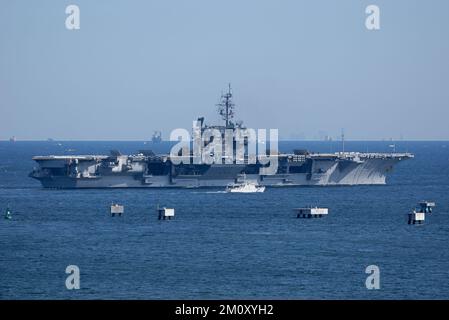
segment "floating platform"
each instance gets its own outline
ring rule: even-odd
[[[157,208],[158,216],[158,220],[167,220],[165,219],[171,220],[175,215],[175,209],[173,208],[169,208],[163,207],[165,208]]]
[[[413,212],[408,214],[408,224],[422,224],[425,220],[425,213],[423,212],[419,212],[413,211]]]
[[[308,208],[296,208],[293,210],[297,213],[297,218],[320,218],[324,216],[328,215],[329,211],[328,208],[324,208],[314,207],[315,208],[310,207]]]
[[[124,206],[122,205],[117,204],[113,204],[112,206],[111,204],[110,211],[112,217],[114,217],[117,213],[120,217],[124,212]]]
[[[434,207],[436,206],[435,202],[431,201],[422,201],[418,203],[419,207],[419,211],[421,212],[428,213],[432,213]]]
[[[12,214],[10,209],[8,208],[7,207],[4,218],[7,220],[11,220],[12,218]]]

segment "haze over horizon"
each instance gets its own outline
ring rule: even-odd
[[[205,116],[207,124],[220,122],[216,105],[228,82],[232,83],[237,120],[252,128],[277,128],[281,139],[323,139],[326,135],[338,140],[343,127],[348,140],[449,140],[449,60],[449,22],[445,17],[449,11],[449,1],[396,0],[300,1],[249,0],[220,2],[207,0],[175,1],[72,0],[66,1],[47,0],[37,2],[19,1],[0,2],[0,141],[15,136],[20,140],[149,140],[154,130],[162,130],[165,140],[174,128],[190,129],[196,117]],[[365,28],[365,8],[371,4],[380,6],[381,30],[370,31]],[[81,30],[67,30],[65,8],[71,4],[79,5],[81,15]]]

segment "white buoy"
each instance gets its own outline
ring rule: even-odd
[[[320,218],[328,214],[329,211],[328,208],[310,207],[308,208],[297,208],[293,210],[297,213],[297,218]]]

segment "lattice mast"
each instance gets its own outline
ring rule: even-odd
[[[231,84],[229,84],[228,87],[228,92],[224,94],[222,94],[221,98],[221,102],[217,105],[219,113],[222,118],[225,122],[225,124],[226,128],[235,126],[234,125],[232,121],[234,117],[234,108],[235,104],[232,101],[232,97]]]

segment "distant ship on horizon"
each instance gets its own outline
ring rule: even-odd
[[[152,138],[152,142],[154,143],[158,143],[162,142],[162,132],[158,130],[157,130],[153,132]]]

